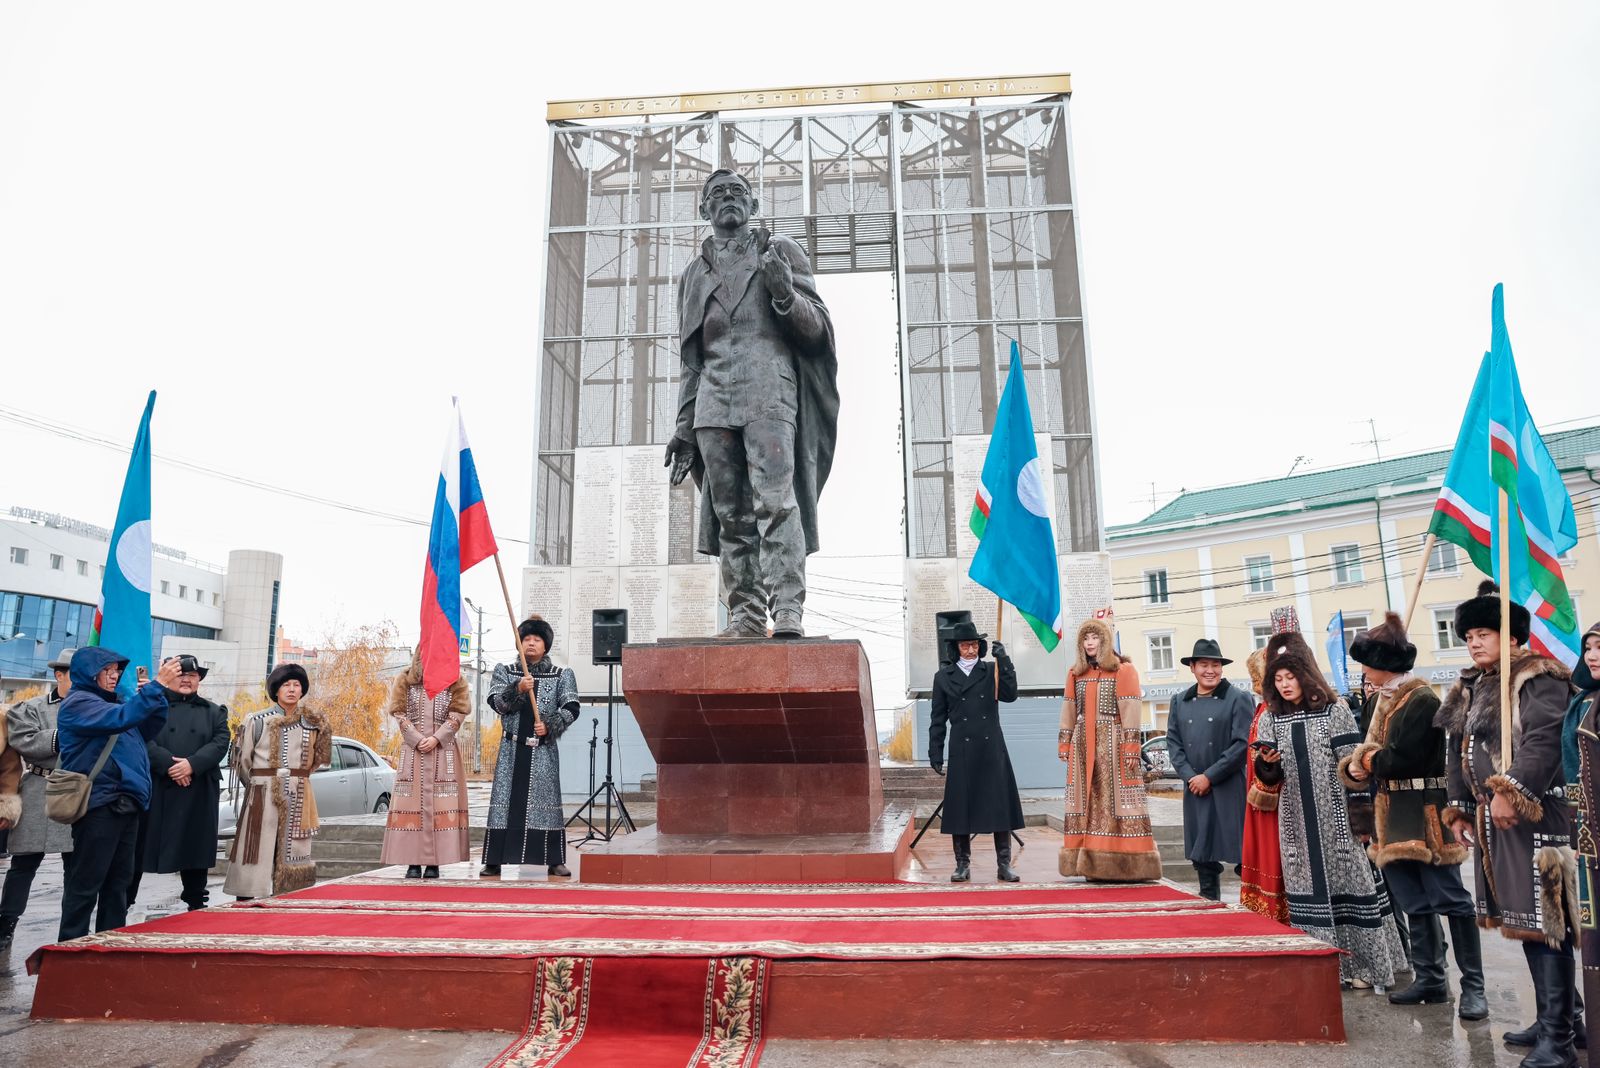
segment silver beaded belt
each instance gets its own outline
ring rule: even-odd
[[[1383,786],[1392,791],[1441,790],[1447,789],[1447,779],[1443,777],[1430,777],[1428,778],[1393,779],[1383,780]]]

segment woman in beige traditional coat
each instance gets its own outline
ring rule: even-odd
[[[1058,866],[1062,876],[1080,875],[1095,881],[1128,882],[1158,880],[1161,876],[1161,863],[1149,820],[1138,730],[1141,690],[1136,668],[1116,651],[1109,626],[1091,618],[1077,631],[1076,662],[1068,676],[1059,734],[1058,755],[1067,765],[1064,839]]]
[[[471,707],[466,681],[461,678],[430,700],[423,685],[423,672],[419,652],[392,687],[388,712],[395,718],[403,743],[383,844],[382,863],[408,865],[406,878],[438,878],[440,865],[462,862],[469,858],[468,801],[462,763],[455,737]]]
[[[310,684],[306,671],[298,664],[281,664],[270,674],[265,687],[275,706],[247,717],[239,727],[231,755],[232,767],[244,797],[223,890],[239,899],[261,898],[311,886],[315,880],[315,864],[311,856],[311,839],[319,825],[310,775],[331,761],[332,733],[323,717],[301,706]]]

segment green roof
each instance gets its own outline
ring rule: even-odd
[[[1112,541],[1172,527],[1199,526],[1225,521],[1243,514],[1271,514],[1277,511],[1322,509],[1372,499],[1378,486],[1404,490],[1410,483],[1420,490],[1432,479],[1443,479],[1452,450],[1445,450],[1256,482],[1186,492],[1141,521],[1109,527],[1106,533]],[[1584,469],[1586,457],[1600,454],[1600,425],[1545,435],[1545,443],[1562,472]]]

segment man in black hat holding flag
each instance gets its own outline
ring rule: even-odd
[[[998,880],[1010,882],[1020,881],[1011,864],[1011,833],[1024,825],[1017,786],[1000,723],[998,704],[1015,702],[1018,692],[1015,670],[1001,642],[993,643],[994,664],[983,661],[989,644],[969,620],[956,624],[948,648],[949,658],[936,675],[932,689],[929,752],[929,764],[942,775],[945,770],[945,739],[950,736],[949,771],[944,796],[941,832],[952,836],[956,862],[952,882],[969,881],[972,835],[991,833],[995,844]]]
[[[1222,865],[1232,864],[1237,872],[1241,860],[1247,784],[1243,772],[1256,703],[1251,694],[1233,687],[1223,675],[1223,668],[1233,660],[1224,657],[1216,639],[1197,639],[1191,655],[1180,660],[1193,674],[1197,683],[1172,700],[1168,716],[1167,753],[1180,778],[1185,782],[1184,809],[1185,854],[1197,871],[1202,896],[1219,901]]]
[[[221,772],[229,747],[228,709],[197,694],[208,671],[193,655],[176,656],[179,673],[172,687],[166,690],[169,708],[166,724],[155,738],[147,742],[153,783],[151,803],[139,833],[134,876],[129,888],[128,903],[133,904],[143,872],[180,874],[182,885],[181,899],[191,911],[205,907],[208,901],[207,874],[216,861]]]

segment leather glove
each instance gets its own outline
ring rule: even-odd
[[[1008,658],[1008,654],[1003,644],[996,640],[992,645],[992,652],[995,659],[1004,659]]]
[[[943,761],[939,760],[930,760],[930,765],[935,772],[941,776],[945,775]]]

